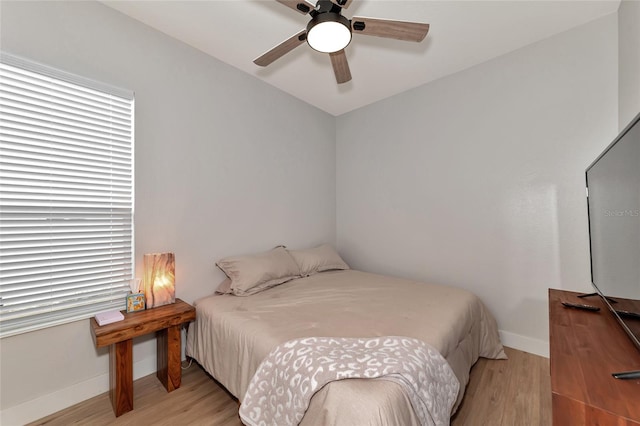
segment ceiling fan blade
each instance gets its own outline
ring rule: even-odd
[[[353,32],[373,36],[389,38],[400,40],[420,42],[425,38],[429,30],[429,24],[423,23],[399,21],[382,19],[359,17],[354,17],[351,21]]]
[[[276,0],[280,3],[304,15],[308,14],[312,10],[316,7],[314,4],[308,1],[304,0]]]
[[[329,54],[336,79],[337,83],[340,84],[345,83],[351,80],[352,78],[344,49],[339,51],[335,52]]]
[[[351,4],[353,0],[329,0],[333,3],[339,6],[344,9],[347,9]]]
[[[266,66],[288,53],[295,48],[306,41],[306,30],[303,30],[298,33],[278,45],[257,58],[253,62],[257,65],[262,66]]]

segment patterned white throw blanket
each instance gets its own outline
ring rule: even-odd
[[[330,381],[352,378],[376,378],[394,381],[401,385],[411,401],[414,410],[422,425],[449,425],[450,414],[459,390],[459,383],[451,368],[439,352],[425,343],[413,338],[390,336],[374,338],[346,338],[312,337],[292,340],[276,347],[262,362],[250,383],[239,412],[242,421],[248,426],[298,425],[302,419],[313,395]]]

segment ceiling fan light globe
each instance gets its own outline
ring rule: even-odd
[[[307,41],[310,47],[317,51],[324,53],[331,53],[339,51],[345,48],[351,42],[351,31],[349,21],[341,15],[333,13],[324,13],[317,16],[309,22],[307,29]]]

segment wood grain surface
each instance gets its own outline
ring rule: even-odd
[[[353,17],[352,22],[353,33],[394,39],[408,41],[420,42],[425,38],[431,25],[424,23],[399,21],[393,20],[375,18],[361,17]],[[358,23],[364,24],[364,30],[358,30]]]
[[[180,299],[176,299],[175,303],[154,308],[143,311],[129,313],[123,312],[125,319],[121,321],[101,326],[98,325],[94,318],[89,319],[92,333],[96,347],[102,347],[122,341],[154,332],[159,330],[178,325],[195,320],[195,308]]]
[[[181,350],[181,343],[180,326],[172,326],[167,329],[159,331],[157,335],[157,376],[168,392],[170,392],[180,387],[181,383],[181,370],[180,366]]]
[[[550,289],[549,293],[551,369],[551,378],[554,425],[568,426],[575,425],[599,425],[640,426],[640,380],[619,380],[612,377],[610,373],[631,370],[640,370],[640,353],[603,303],[598,297],[583,299],[577,297],[579,293]],[[594,312],[562,307],[561,301],[593,305],[601,308],[600,312]]]
[[[335,52],[329,54],[337,83],[340,84],[350,81],[352,78],[345,51],[343,48],[342,50]]]
[[[132,338],[150,333],[157,332],[157,377],[169,393],[180,387],[181,381],[180,359],[181,355],[181,324],[191,321],[195,319],[195,308],[179,299],[175,303],[139,312],[124,313],[125,319],[115,323],[99,326],[93,317],[90,321],[91,332],[96,347],[110,345],[110,397],[116,417],[133,410],[133,349]]]
[[[302,44],[306,42],[306,29],[304,29],[273,48],[254,60],[253,62],[259,66],[268,66],[276,60],[283,56]]]
[[[132,349],[132,340],[129,339],[112,345],[109,352],[110,366],[110,390],[109,394],[116,417],[119,416],[133,409],[133,372]]]

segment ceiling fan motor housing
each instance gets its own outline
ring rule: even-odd
[[[339,13],[333,12],[319,13],[313,17],[307,26],[307,42],[313,49],[325,53],[332,53],[343,49],[351,42],[351,26],[350,21]],[[338,48],[330,47],[319,47],[319,43],[321,43],[325,40],[321,41],[318,29],[333,25],[334,31],[337,32],[342,40],[337,44]],[[335,36],[324,33],[321,37],[326,38]],[[316,27],[316,33],[313,32]]]
[[[315,12],[318,13],[333,12],[339,14],[341,13],[342,7],[330,0],[318,0],[316,4]]]

